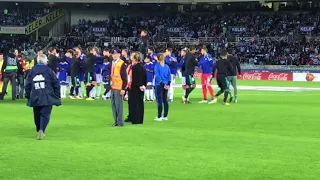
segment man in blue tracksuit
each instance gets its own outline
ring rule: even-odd
[[[170,88],[168,92],[169,100],[171,102],[173,101],[174,93],[174,88],[173,86],[175,82],[175,78],[177,73],[178,67],[179,65],[176,58],[172,52],[173,51],[172,48],[167,48],[166,51],[165,55],[166,55],[165,59],[165,63],[169,66],[171,74],[171,81]]]
[[[0,94],[0,100],[3,100],[5,95],[7,91],[7,87],[9,82],[9,80],[12,86],[12,100],[15,100],[16,98],[16,79],[18,70],[22,70],[22,67],[18,59],[14,54],[14,50],[10,50],[8,54],[5,56],[4,57],[3,65],[1,69],[1,73],[3,74],[3,85],[2,90]]]
[[[26,80],[26,88],[25,86],[26,95],[25,95],[28,100],[28,106],[33,108],[34,117],[34,121],[36,126],[36,130],[38,133],[37,139],[41,141],[44,137],[44,134],[47,126],[50,120],[51,113],[53,104],[57,106],[61,105],[60,94],[60,87],[58,79],[57,80],[56,75],[47,65],[47,58],[44,54],[40,54],[37,58],[37,65],[33,67],[28,76]]]

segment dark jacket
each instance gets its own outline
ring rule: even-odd
[[[94,72],[94,64],[97,63],[101,63],[101,65],[104,61],[105,57],[101,56],[103,57],[97,57],[89,53],[89,54],[86,55],[82,64],[83,68],[85,73]]]
[[[227,60],[229,60],[232,66],[233,70],[230,75],[229,73],[228,76],[235,76],[238,74],[236,74],[238,70],[239,75],[241,75],[241,68],[240,63],[237,58],[231,55],[230,54],[227,58]]]
[[[72,57],[70,68],[71,66],[70,70],[71,68],[71,77],[75,77],[79,75],[80,71],[81,64],[81,60],[74,57],[73,59]]]
[[[50,106],[54,105],[58,106],[61,105],[60,94],[60,87],[58,79],[57,80],[56,75],[48,66],[40,64],[36,64],[30,72],[26,80],[27,83],[25,88],[26,94],[26,98],[28,99],[28,103],[27,105],[31,107],[40,106]]]
[[[148,42],[149,37],[148,36],[144,36],[140,38],[138,45],[138,51],[142,53],[144,55],[145,55],[147,50]]]
[[[198,60],[197,62],[195,55],[191,53],[187,53],[185,56],[183,65],[182,66],[182,72],[184,76],[192,75],[194,74],[195,68],[198,64]]]
[[[147,81],[146,70],[144,66],[140,63],[136,63],[132,68],[132,79],[131,88],[132,90],[136,90],[140,91],[140,86],[145,86],[147,85]]]
[[[57,57],[53,55],[49,55],[48,58],[48,65],[56,74],[57,70],[58,58]]]
[[[13,72],[18,73],[16,72],[22,70],[22,67],[20,63],[19,62],[18,58],[15,57],[17,56],[13,55],[15,54],[9,53],[8,54],[4,56],[3,65],[1,69],[2,74],[9,73],[10,73],[10,71],[6,71],[5,73],[5,69],[7,68],[7,64],[9,64],[7,62],[8,58],[12,58],[15,59],[16,62],[14,63],[17,65],[18,69]]]

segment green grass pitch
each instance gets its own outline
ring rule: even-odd
[[[191,100],[193,104],[184,105],[179,102],[183,90],[176,88],[175,102],[170,104],[169,121],[165,122],[158,122],[152,121],[156,115],[156,103],[145,103],[145,125],[135,126],[128,124],[122,128],[114,128],[109,126],[113,123],[110,101],[63,100],[63,106],[54,108],[52,117],[44,141],[37,141],[33,122],[32,109],[25,106],[25,102],[7,100],[0,102],[0,180],[36,180],[40,179],[53,180],[224,180],[283,180],[311,180],[320,178],[320,92],[277,92],[255,91],[239,91],[239,103],[228,106],[221,105],[221,96],[218,104],[210,105],[197,103],[201,98],[201,90],[197,89],[192,95]],[[320,83],[292,82],[238,81],[242,85],[258,85],[320,87]]]

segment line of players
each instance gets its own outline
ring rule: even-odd
[[[101,95],[102,85],[104,86],[104,91],[101,97],[105,100],[110,99],[110,91],[111,87],[110,82],[110,71],[113,57],[109,49],[103,49],[100,55],[98,47],[89,48],[87,54],[83,53],[81,47],[77,47],[72,50],[67,50],[65,59],[59,62],[57,67],[58,69],[57,78],[58,76],[61,86],[61,97],[66,99],[66,93],[70,83],[71,83],[70,94],[70,99],[82,99],[83,95],[81,85],[86,83],[86,100],[92,100],[99,99]],[[189,95],[195,87],[193,75],[196,66],[202,69],[201,85],[202,85],[203,100],[199,102],[212,104],[217,102],[217,99],[215,98],[214,91],[211,85],[212,78],[214,77],[216,67],[215,65],[215,61],[205,48],[201,48],[201,57],[199,61],[195,59],[196,48],[187,49],[187,48],[182,49],[180,53],[181,55],[180,62],[174,55],[171,48],[167,48],[165,52],[165,63],[170,67],[171,75],[171,83],[168,95],[169,102],[172,102],[174,98],[174,87],[176,76],[178,73],[182,74],[182,86],[185,91],[185,96],[182,97],[184,103],[189,103]],[[154,88],[154,67],[157,62],[157,54],[153,48],[148,48],[144,63],[147,75],[147,85],[145,93],[145,101],[155,101]],[[130,62],[130,57],[127,49],[122,49],[120,58],[128,64],[127,70],[127,74],[129,74],[131,69]],[[208,101],[207,94],[208,90],[212,101]],[[188,55],[191,55],[193,60],[189,60]],[[237,102],[237,97],[235,97],[235,102]],[[230,102],[233,100],[231,95]],[[193,62],[187,62],[185,61],[195,61]]]

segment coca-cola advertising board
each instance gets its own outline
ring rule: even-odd
[[[287,72],[242,72],[241,77],[239,74],[237,77],[238,79],[245,80],[266,80],[283,81],[293,81],[293,74],[295,73]],[[200,78],[202,74],[201,72],[195,72],[194,74],[194,78]],[[320,82],[320,74],[318,74],[319,80]]]
[[[238,79],[247,80],[267,80],[284,81],[293,81],[293,73],[274,72],[273,72],[242,72],[242,74],[240,75],[238,75]]]
[[[320,73],[293,73],[293,81],[301,81],[316,82],[320,82]]]

